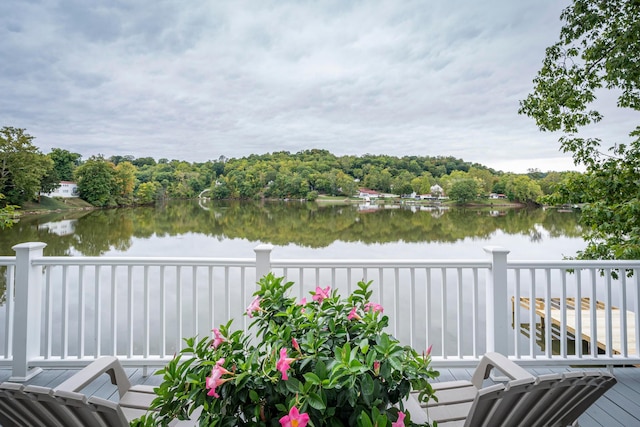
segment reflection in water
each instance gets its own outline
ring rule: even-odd
[[[125,252],[132,244],[132,238],[148,238],[152,236],[177,236],[189,233],[196,233],[221,239],[244,239],[280,245],[294,244],[311,248],[323,248],[337,241],[345,242],[376,243],[408,242],[412,243],[455,242],[468,238],[486,238],[498,231],[508,234],[523,236],[531,242],[539,241],[545,232],[551,237],[579,237],[581,233],[577,221],[577,214],[538,209],[481,209],[388,205],[322,205],[314,203],[280,202],[227,202],[199,200],[195,201],[176,201],[154,207],[125,208],[23,217],[14,227],[0,233],[0,255],[14,255],[11,246],[25,241],[41,241],[47,243],[45,255],[67,255],[73,253],[89,256],[97,256],[109,251]]]
[[[474,209],[418,206],[342,205],[289,202],[225,202],[200,200],[196,201],[178,201],[151,207],[57,213],[23,217],[13,228],[0,232],[0,255],[14,255],[12,245],[28,241],[46,242],[45,255],[76,255],[97,256],[110,252],[126,253],[142,239],[155,243],[170,241],[172,253],[180,253],[195,241],[214,240],[223,241],[227,252],[227,242],[233,239],[269,243],[279,246],[296,245],[296,252],[303,248],[325,248],[337,242],[344,242],[351,252],[352,244],[441,243],[463,242],[467,239],[487,239],[498,232],[531,242],[546,238],[581,236],[576,214],[552,211],[519,209]],[[211,313],[218,317],[202,319],[207,332],[212,324],[218,324],[235,315],[227,311],[231,301],[239,301],[242,306],[237,313],[243,313],[244,296],[227,292],[226,296],[208,289],[203,294],[209,298],[198,299],[199,313],[206,313],[207,301],[212,301]],[[456,310],[444,310],[443,298],[453,298],[453,293],[445,297],[434,288],[429,305],[415,312],[425,326],[429,319],[447,319],[449,325],[454,325],[457,318]],[[380,302],[393,301],[390,310],[404,319],[407,313],[398,306],[400,299],[399,288],[384,287],[381,278],[376,278],[376,286],[380,294]],[[6,269],[0,268],[0,319],[5,292]],[[167,300],[172,301],[178,293],[177,283],[167,283]],[[97,283],[91,276],[93,269],[86,269],[84,278],[73,283]],[[150,278],[150,293],[153,298],[162,293],[156,291],[160,281]],[[80,288],[78,284],[69,289],[70,301],[75,301]],[[433,320],[432,337],[442,336],[439,324]],[[426,293],[417,288],[414,301],[425,301]],[[106,287],[103,301],[115,301],[116,297]],[[469,326],[472,310],[463,310],[462,319]],[[119,270],[103,269],[100,274],[124,274]],[[118,287],[117,295],[128,295],[128,289]],[[100,283],[111,283],[111,277],[101,277]],[[224,283],[224,278],[215,276],[213,283]],[[397,332],[401,338],[406,332],[401,326]],[[138,286],[145,281],[136,279],[130,282]],[[188,288],[185,295],[185,313],[188,305]],[[418,343],[419,349],[427,345],[426,341]],[[117,339],[125,339],[126,335],[120,332]],[[118,328],[128,325],[128,320],[124,320]],[[186,276],[181,283],[192,283]],[[415,334],[426,340],[426,333]],[[176,290],[173,296],[170,291],[175,284]],[[176,333],[176,347],[181,341]],[[141,324],[136,317],[132,323]],[[410,279],[399,277],[405,283]],[[474,282],[465,278],[465,284]],[[389,277],[385,283],[393,283]],[[3,341],[0,330],[0,346]],[[107,316],[106,308],[101,315]],[[166,323],[173,325],[172,318]]]

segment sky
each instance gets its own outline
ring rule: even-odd
[[[569,155],[559,152],[558,135],[539,132],[532,119],[517,114],[519,103],[533,88],[532,82],[542,62],[545,48],[557,40],[561,24],[559,14],[570,3],[565,0],[316,0],[191,0],[2,0],[0,10],[0,125],[26,129],[44,154],[57,147],[82,154],[84,159],[97,154],[203,161],[282,151],[296,152],[312,148],[325,149],[339,156],[373,154],[432,156],[452,156],[505,171],[522,172],[534,167],[542,171],[575,169]],[[622,114],[596,129],[607,141],[622,138],[632,129],[631,118]]]

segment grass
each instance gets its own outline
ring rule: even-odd
[[[474,206],[478,205],[485,206],[512,206],[521,205],[520,203],[508,200],[509,199],[493,199],[483,198],[481,199],[477,199],[469,203],[469,205],[474,205]]]
[[[32,212],[56,211],[69,210],[75,210],[79,209],[92,208],[93,206],[87,202],[79,198],[52,198],[41,196],[40,198],[40,202],[26,202],[19,211],[23,213]]]

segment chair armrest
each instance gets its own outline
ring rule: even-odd
[[[511,380],[525,379],[534,378],[535,376],[516,364],[500,353],[491,352],[484,355],[474,373],[471,382],[479,390],[482,386],[483,380],[489,377],[491,370],[495,368],[504,374]]]
[[[119,397],[121,397],[131,388],[131,384],[126,373],[117,358],[112,356],[107,356],[97,359],[54,389],[57,390],[73,392],[78,392],[99,377],[105,373],[109,375],[112,383],[118,387]]]

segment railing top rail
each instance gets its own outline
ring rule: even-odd
[[[492,264],[489,260],[423,260],[417,259],[413,260],[407,259],[316,259],[312,260],[308,259],[304,260],[298,259],[281,259],[277,260],[271,260],[271,266],[277,268],[324,267],[347,268],[351,267],[362,268],[391,268],[395,267],[406,268],[438,268],[442,267],[449,268],[490,268]]]
[[[16,257],[14,256],[0,256],[0,266],[4,266],[15,265],[16,263]]]
[[[640,268],[640,260],[511,260],[507,262],[508,268],[512,269],[521,268],[547,268],[568,269],[609,268],[620,269],[618,268],[627,269]]]
[[[45,266],[68,265],[80,265],[133,266],[221,266],[250,267],[255,266],[255,259],[251,258],[202,258],[180,257],[73,257],[64,256],[60,257],[44,257],[33,260],[33,265]]]

